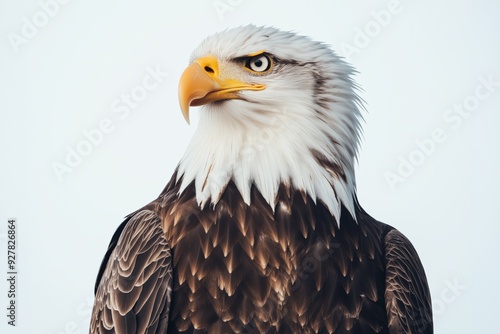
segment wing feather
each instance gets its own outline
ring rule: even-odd
[[[386,281],[386,288],[385,292],[386,308],[388,320],[388,327],[391,334],[402,333],[414,334],[418,333],[427,334],[433,333],[433,325],[431,299],[426,277],[424,270],[417,253],[408,239],[396,229],[392,229],[385,235]]]
[[[166,333],[167,329],[172,283],[171,249],[164,236],[161,221],[153,211],[143,210],[128,218],[118,229],[113,237],[100,269],[96,284],[96,294],[90,326],[90,334],[113,333]]]

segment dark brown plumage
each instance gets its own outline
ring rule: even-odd
[[[131,306],[156,303],[168,308],[168,303],[162,305],[148,293],[110,293],[107,299],[116,300],[119,309],[114,310],[112,302],[103,302],[102,295],[118,286],[117,291],[131,291],[131,284],[143,283],[158,294],[157,298],[164,302],[171,296],[166,284],[172,287],[169,329],[165,331],[166,314],[161,315],[161,326],[151,328],[145,333],[197,333],[196,329],[212,333],[432,333],[431,305],[426,279],[421,270],[421,264],[410,242],[395,229],[375,220],[357,206],[358,223],[343,209],[340,229],[322,203],[314,204],[308,196],[284,187],[280,189],[277,208],[274,213],[256,190],[252,190],[252,206],[246,205],[234,185],[230,183],[216,207],[200,209],[194,198],[194,187],[190,186],[177,200],[179,185],[175,175],[158,199],[129,216],[119,241],[104,264],[108,263],[108,271],[120,264],[134,277],[104,274],[97,293],[91,333],[106,333],[96,329],[111,326],[110,312],[128,313],[122,320],[128,323],[158,323],[158,315],[150,317],[151,311],[140,313],[145,307]],[[151,277],[145,281],[137,279],[144,271]],[[115,333],[127,333],[120,330],[120,322],[114,322]],[[165,240],[159,233],[160,223],[165,234]],[[162,291],[155,287],[157,283],[163,284]],[[170,258],[167,244],[171,246],[172,257]],[[159,283],[157,277],[164,277]]]

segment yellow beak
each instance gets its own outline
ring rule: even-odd
[[[240,98],[238,92],[242,90],[261,90],[265,89],[265,85],[257,84],[250,84],[233,79],[221,78],[217,59],[212,56],[198,58],[186,68],[181,77],[179,85],[179,101],[182,112],[189,125],[189,107],[203,105],[215,101]]]

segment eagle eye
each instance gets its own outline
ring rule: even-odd
[[[249,69],[254,72],[261,73],[268,71],[271,67],[272,65],[272,61],[270,57],[265,54],[261,54],[256,56],[250,57],[246,60],[245,67]]]

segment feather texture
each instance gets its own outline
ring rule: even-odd
[[[392,333],[432,333],[432,308],[430,296],[425,276],[423,276],[422,265],[416,252],[412,245],[406,237],[396,230],[392,230],[385,236],[386,280],[386,289],[385,296],[388,315],[388,325]]]
[[[110,250],[103,261],[102,270],[98,277],[96,287],[96,297],[92,313],[92,318],[90,326],[90,333],[165,333],[167,329],[170,303],[171,297],[172,271],[170,248],[165,240],[160,220],[152,211],[141,211],[126,220],[114,236],[110,245]]]
[[[167,243],[172,245],[172,299],[167,333],[248,333],[252,332],[269,333],[431,333],[431,331],[418,331],[413,328],[407,311],[427,310],[416,305],[414,310],[410,310],[412,300],[420,298],[425,307],[430,307],[425,276],[416,254],[407,253],[411,246],[401,234],[389,226],[376,221],[356,206],[357,222],[343,206],[339,225],[326,206],[281,185],[275,211],[254,187],[251,192],[252,206],[246,204],[236,186],[230,182],[216,206],[202,208],[196,203],[194,183],[187,187],[179,198],[178,194],[180,183],[175,175],[158,199],[131,216],[136,217],[146,212],[160,221]],[[114,304],[130,304],[129,300],[138,300],[133,292]],[[409,269],[399,251],[411,256],[413,266]],[[111,312],[110,325],[118,315]],[[138,248],[132,242],[128,253]],[[120,323],[124,327],[128,320],[126,316]],[[410,283],[409,273],[417,290]],[[100,285],[109,286],[105,279]],[[122,289],[130,289],[130,283]],[[132,271],[128,264],[126,272]]]

